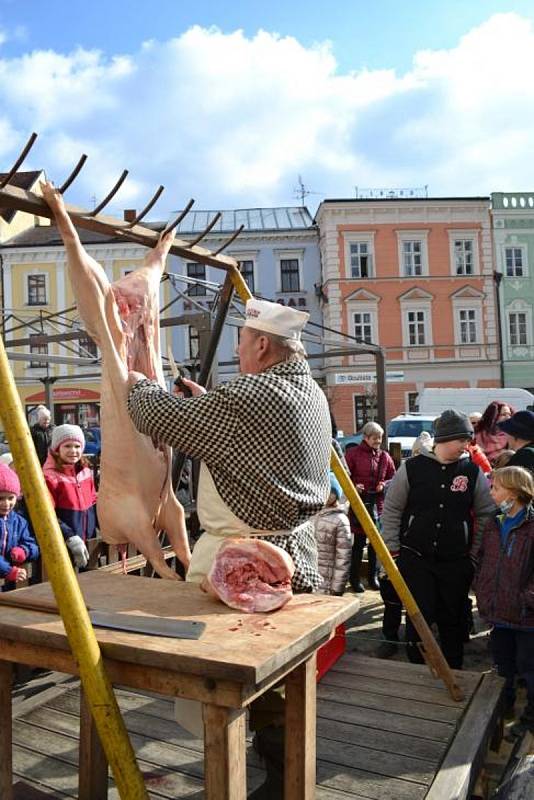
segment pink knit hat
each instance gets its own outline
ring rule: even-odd
[[[20,481],[16,473],[11,468],[4,464],[0,464],[0,492],[10,493],[19,496],[21,493]]]
[[[79,426],[71,424],[63,424],[54,428],[52,432],[51,446],[50,449],[53,452],[57,452],[62,444],[72,441],[78,442],[81,446],[83,451],[85,444],[85,440],[83,432]]]

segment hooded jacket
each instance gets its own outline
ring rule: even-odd
[[[510,529],[506,537],[501,536],[500,523],[501,515],[494,516],[488,523],[483,533],[477,560],[478,564],[474,581],[474,588],[480,615],[491,623],[519,629],[524,628],[534,629],[534,508],[529,506],[523,519],[514,527]]]
[[[469,556],[474,537],[478,538],[488,518],[495,510],[495,505],[491,497],[487,480],[479,468],[465,455],[453,463],[442,465],[433,452],[423,450],[420,455],[409,459],[402,464],[389,486],[381,519],[383,538],[391,553],[396,557],[403,546],[422,556],[445,560]]]
[[[10,559],[10,552],[13,547],[20,547],[25,551],[28,561],[34,561],[39,557],[40,553],[39,548],[29,529],[27,521],[20,515],[13,510],[5,517],[0,517],[0,578],[4,578],[10,571],[13,565]]]
[[[77,471],[75,465],[65,465],[62,471],[58,470],[53,456],[50,453],[43,467],[44,477],[53,501],[61,530],[66,540],[75,535],[79,536],[84,540],[94,537],[96,528],[96,502],[97,498],[92,470],[87,467],[83,467]]]
[[[318,558],[318,568],[323,581],[318,591],[325,594],[343,593],[348,579],[350,568],[353,538],[350,528],[348,517],[341,505],[337,504],[333,506],[327,506],[318,513],[315,520],[315,536],[317,544]]]

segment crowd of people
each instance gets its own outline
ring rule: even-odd
[[[97,535],[96,503],[97,497],[92,469],[83,454],[85,443],[83,431],[79,426],[66,424],[53,427],[50,423],[50,412],[44,406],[37,408],[37,421],[30,431],[65,542],[75,565],[81,569],[86,568],[89,558],[87,542]],[[0,458],[0,576],[3,580],[2,591],[9,591],[28,579],[27,563],[38,560],[40,554],[11,453],[5,453]]]
[[[329,471],[332,427],[326,398],[311,376],[300,337],[307,315],[271,302],[249,300],[239,346],[241,376],[208,392],[193,382],[183,379],[192,397],[173,396],[140,373],[129,373],[128,411],[138,431],[201,461],[197,508],[203,533],[195,545],[187,579],[201,584],[226,536],[262,536],[288,551],[295,564],[293,591],[343,594],[348,584],[356,593],[366,591],[362,569],[364,549],[367,543],[367,590],[380,591],[384,602],[383,655],[391,655],[400,641],[402,604],[367,540],[358,519],[347,509],[339,483]],[[382,445],[384,430],[374,421],[364,425],[362,443],[346,452],[345,466],[427,622],[436,627],[443,653],[452,668],[462,668],[464,643],[469,630],[469,592],[474,589],[481,615],[491,624],[491,650],[499,673],[505,678],[509,714],[513,712],[516,675],[521,674],[527,684],[527,704],[516,730],[534,730],[534,414],[495,400],[483,413],[471,417],[450,408],[435,421],[434,436],[422,435],[414,446],[413,456],[397,467]],[[84,434],[76,425],[51,426],[46,408],[31,431],[65,541],[77,567],[87,566],[87,542],[96,532],[96,494],[92,473],[83,456]],[[0,465],[0,519],[2,523],[0,574],[9,589],[25,578],[25,563],[39,556],[38,548],[19,502],[20,486],[12,465]],[[254,798],[282,796],[284,698],[270,691],[252,705],[250,719],[257,748],[266,760],[269,778]],[[407,655],[413,663],[423,660],[417,633],[408,618],[406,625]]]
[[[346,452],[346,466],[353,482],[428,624],[435,627],[444,655],[451,668],[462,669],[464,644],[473,625],[470,593],[476,597],[479,614],[491,627],[490,648],[498,672],[506,681],[507,715],[513,719],[517,676],[526,683],[527,704],[518,722],[512,728],[512,736],[534,728],[534,413],[529,410],[517,411],[496,399],[483,413],[467,415],[452,409],[444,411],[434,422],[434,436],[424,432],[414,443],[412,455],[396,469],[388,453],[381,450],[383,431],[376,423],[367,423],[362,430],[363,441]],[[398,650],[403,609],[401,601],[388,577],[376,562],[374,551],[368,543],[367,589],[380,591],[384,606],[382,626],[383,640],[375,655],[389,658]],[[348,513],[353,541],[351,562],[345,561],[345,579],[356,593],[365,591],[360,573],[366,537],[352,512]],[[405,628],[406,650],[410,662],[424,663],[418,633],[408,617]]]

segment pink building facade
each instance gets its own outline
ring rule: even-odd
[[[320,237],[323,293],[327,299],[323,307],[324,324],[358,339],[378,344],[385,349],[387,368],[387,420],[404,411],[415,410],[417,394],[425,387],[485,387],[501,385],[496,313],[489,197],[399,200],[327,200],[321,203],[316,216]],[[374,361],[371,356],[357,355],[326,363],[326,391],[339,427],[346,433],[357,431],[368,418],[372,418],[376,392]]]

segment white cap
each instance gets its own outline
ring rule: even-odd
[[[309,314],[277,303],[253,298],[246,302],[246,319],[244,327],[249,327],[288,339],[300,340],[302,329],[309,318]]]

